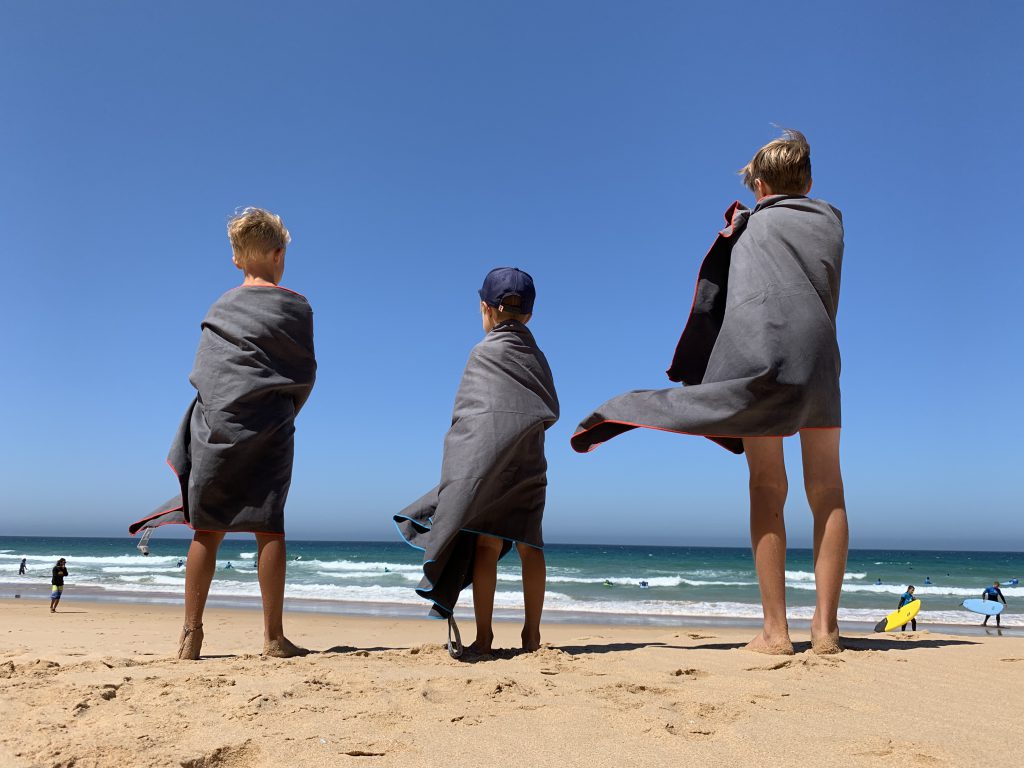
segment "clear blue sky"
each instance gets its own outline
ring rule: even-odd
[[[394,538],[390,516],[436,483],[453,397],[468,351],[481,335],[475,291],[489,267],[515,264],[533,273],[540,293],[532,326],[555,371],[564,417],[549,433],[549,498],[544,527],[549,541],[740,545],[746,541],[745,461],[704,440],[639,430],[580,457],[567,444],[578,420],[606,398],[630,389],[670,386],[663,375],[690,305],[696,269],[732,199],[752,202],[734,172],[783,125],[804,130],[812,144],[816,194],[844,210],[847,242],[839,325],[844,362],[844,462],[854,546],[1024,549],[1020,472],[1023,250],[1015,234],[1024,169],[1020,6],[1006,3],[611,3],[587,2],[92,3],[0,3],[0,223],[4,272],[0,534],[116,535],[175,491],[163,458],[192,391],[187,381],[204,310],[238,280],[223,229],[236,206],[260,204],[282,214],[293,235],[284,284],[307,295],[315,311],[320,380],[298,423],[296,467],[287,516],[292,538]],[[796,452],[791,453],[790,544],[807,544],[810,530]]]

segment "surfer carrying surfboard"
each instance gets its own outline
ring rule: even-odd
[[[909,603],[916,599],[914,596],[915,587],[912,585],[908,585],[907,589],[901,596],[897,608],[897,610],[901,609],[904,605]],[[910,621],[912,627],[912,631],[916,631],[916,617],[912,617]],[[906,624],[901,626],[901,632],[905,630]]]
[[[998,602],[1000,599],[1004,606],[1007,604],[1004,596],[1000,588],[1000,582],[995,581],[991,587],[987,587],[982,594],[982,600],[990,600]],[[995,616],[997,627],[1001,626],[1001,616],[998,612]],[[990,616],[986,615],[982,623],[983,626],[987,625],[988,620]]]

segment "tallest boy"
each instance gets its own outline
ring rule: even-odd
[[[746,453],[750,474],[750,529],[764,612],[764,630],[747,646],[751,651],[793,654],[785,608],[785,530],[783,511],[788,489],[781,437],[800,432],[805,490],[814,518],[814,561],[817,601],[811,628],[812,649],[820,654],[840,651],[837,614],[848,548],[848,529],[839,457],[840,419],[840,360],[836,331],[844,232],[840,211],[825,202],[808,198],[812,182],[809,144],[799,131],[785,131],[784,135],[761,148],[740,173],[758,200],[752,211],[735,202],[726,213],[726,223],[700,267],[695,300],[667,375],[687,386],[666,390],[633,392],[611,399],[582,421],[571,441],[575,450],[585,453],[608,439],[639,426],[707,437],[735,453]]]

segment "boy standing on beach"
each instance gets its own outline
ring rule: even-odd
[[[456,633],[455,646],[448,646],[454,657],[462,653],[452,615],[460,591],[472,583],[477,636],[469,650],[482,654],[490,653],[493,644],[492,617],[498,562],[515,545],[522,563],[525,611],[522,646],[527,652],[539,648],[546,575],[541,526],[546,494],[545,430],[558,420],[559,406],[549,365],[526,326],[532,316],[536,292],[531,276],[517,268],[497,268],[489,272],[479,293],[484,339],[473,348],[457,392],[451,428],[446,435],[440,485],[394,517],[400,532],[409,544],[424,551],[424,577],[416,592],[433,603],[432,616],[447,619]]]
[[[285,576],[284,508],[292,476],[295,418],[313,389],[316,367],[313,345],[313,314],[305,297],[280,287],[290,235],[279,216],[259,208],[247,208],[228,222],[233,264],[245,274],[242,285],[224,294],[207,312],[190,380],[197,391],[173,442],[167,462],[178,477],[181,493],[129,528],[132,534],[167,524],[184,523],[196,531],[186,561],[185,622],[179,642],[179,659],[199,659],[203,639],[202,616],[216,566],[217,550],[226,532],[253,532],[257,539],[259,564],[258,575],[263,605],[265,630],[264,655],[286,658],[306,653],[284,637],[282,622]]]
[[[786,541],[783,509],[788,490],[781,437],[800,433],[805,491],[814,517],[814,562],[817,602],[811,626],[812,649],[820,654],[840,652],[837,615],[848,547],[848,527],[839,458],[840,418],[840,362],[836,326],[843,248],[843,226],[840,212],[826,202],[808,198],[812,182],[809,144],[801,133],[788,131],[760,149],[740,173],[758,200],[752,211],[735,202],[726,213],[727,228],[721,230],[700,268],[694,303],[667,375],[687,386],[668,390],[634,392],[611,399],[581,422],[571,444],[582,453],[621,433],[640,426],[707,437],[735,453],[746,453],[749,470],[751,540],[764,610],[764,630],[746,646],[752,651],[780,654],[793,654],[786,615],[785,594]]]

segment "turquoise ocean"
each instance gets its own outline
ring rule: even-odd
[[[612,622],[669,625],[756,622],[760,616],[759,594],[751,554],[746,548],[722,548],[549,544],[546,550],[549,577],[544,620]],[[914,584],[922,603],[919,625],[977,625],[981,618],[959,607],[964,598],[980,597],[984,587],[999,579],[1009,604],[1003,615],[1003,627],[1024,628],[1024,586],[1010,584],[1024,575],[1024,553],[873,550],[851,550],[844,584],[840,621],[874,623],[895,608],[907,584]],[[87,599],[181,603],[185,569],[177,564],[186,557],[189,540],[155,536],[150,542],[150,556],[142,556],[131,538],[0,537],[0,598],[47,599],[51,570],[59,556],[67,558],[66,600]],[[424,616],[430,606],[412,591],[419,581],[421,553],[402,543],[288,541],[288,609],[365,615]],[[228,537],[222,546],[210,604],[249,606],[259,603],[253,537]],[[787,602],[795,627],[810,618],[815,600],[811,551],[792,548],[787,560]],[[522,602],[518,561],[514,551],[500,563],[496,618],[521,618]],[[470,589],[460,597],[458,615],[469,615],[472,605]],[[27,558],[28,574],[17,576],[20,559]]]

